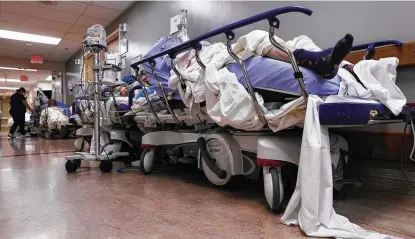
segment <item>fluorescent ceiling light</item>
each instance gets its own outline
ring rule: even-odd
[[[6,90],[16,90],[19,88],[15,87],[0,87],[0,91],[1,89]]]
[[[18,79],[3,79],[5,78],[1,79],[1,81],[8,82],[22,82]]]
[[[30,42],[41,43],[54,45],[58,45],[61,40],[60,38],[51,37],[33,34],[24,33],[18,32],[13,31],[3,30],[0,29],[0,38],[15,40]]]
[[[39,70],[33,69],[26,69],[22,68],[8,67],[1,67],[0,65],[0,69],[8,70],[12,70],[25,71],[31,71],[35,72]]]

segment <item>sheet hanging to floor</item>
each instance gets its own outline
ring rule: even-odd
[[[367,231],[352,223],[346,218],[335,213],[333,206],[333,184],[330,147],[328,128],[320,125],[318,108],[323,102],[318,96],[310,95],[308,100],[306,116],[303,133],[297,181],[297,185],[284,214],[280,221],[287,225],[298,225],[308,236],[319,237],[352,238],[364,238],[371,239],[392,238],[385,235],[374,232]]]

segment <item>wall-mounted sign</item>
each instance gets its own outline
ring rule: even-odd
[[[29,76],[23,75],[20,76],[20,81],[28,81],[29,78],[27,77]]]
[[[31,58],[31,63],[34,64],[43,64],[43,57],[39,55],[32,55]]]

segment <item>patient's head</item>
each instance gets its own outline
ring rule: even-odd
[[[50,99],[48,105],[50,107],[56,106],[56,100],[54,99]]]

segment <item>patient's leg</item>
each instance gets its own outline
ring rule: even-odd
[[[299,65],[305,67],[314,71],[319,74],[326,79],[330,79],[334,77],[337,73],[339,65],[343,60],[349,53],[352,47],[353,43],[353,35],[347,34],[344,38],[340,39],[334,47],[321,51],[315,52],[302,49],[297,49],[293,51],[296,60]],[[273,47],[266,55],[267,56],[276,59],[289,62],[288,56],[282,51]]]

